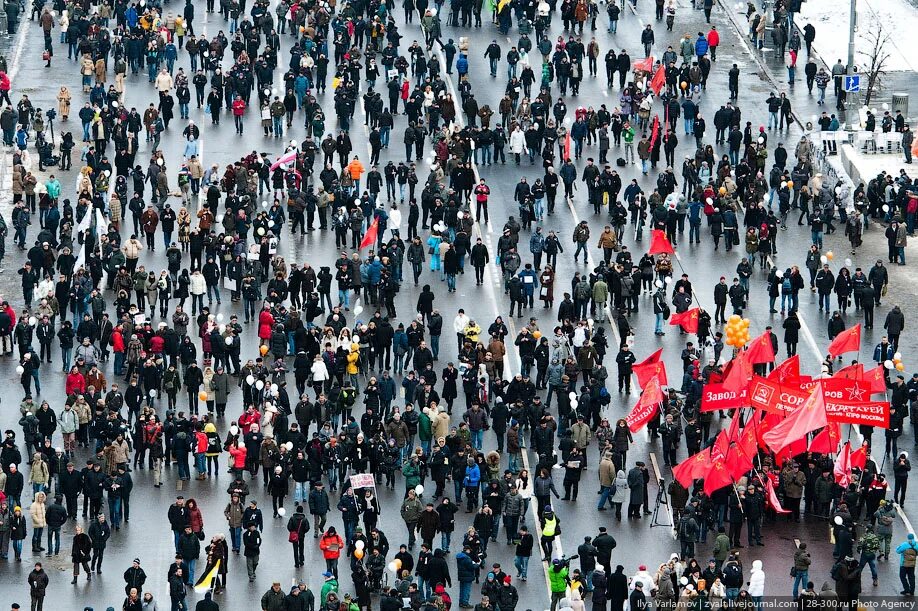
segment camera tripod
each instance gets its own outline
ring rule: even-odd
[[[661,506],[669,506],[666,497],[664,485],[666,480],[660,479],[658,483],[658,490],[655,503],[655,507],[653,511],[650,528],[657,526],[666,526],[670,527],[674,525],[670,522],[665,523],[660,520],[662,514],[660,510]]]

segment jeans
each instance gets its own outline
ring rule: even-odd
[[[451,538],[452,532],[441,532],[441,547],[444,551],[448,552],[450,548]]]
[[[294,502],[298,503],[307,499],[308,497],[308,482],[295,482],[294,489]]]
[[[213,284],[215,285],[207,285],[208,302],[212,302],[212,299],[215,297],[218,303],[221,303],[221,296],[219,288],[219,285]]]
[[[794,579],[793,590],[793,597],[796,599],[798,596],[800,583],[805,587],[808,582],[808,571],[806,570],[801,571],[797,569],[796,575]]]
[[[862,552],[859,563],[859,569],[863,569],[865,565],[869,565],[871,570],[872,577],[875,581],[878,577],[876,558],[876,554]]]
[[[33,528],[32,539],[32,545],[33,551],[38,549],[40,546],[44,527],[37,527]]]
[[[514,565],[518,572],[518,576],[524,579],[528,577],[528,566],[530,558],[529,556],[516,556],[514,561]]]
[[[908,594],[913,594],[915,590],[915,567],[908,567],[900,566],[899,573],[900,579],[904,592]],[[19,542],[19,551],[21,551],[21,541]],[[17,543],[15,540],[14,545]]]
[[[430,348],[433,355],[436,360],[439,355],[439,349],[440,335],[430,335]],[[453,284],[453,288],[455,288],[455,275],[452,275]],[[449,281],[449,274],[447,278]]]
[[[345,308],[349,308],[349,291],[346,289],[343,290],[339,289],[338,293],[339,303],[345,307]]]
[[[120,528],[121,518],[122,499],[119,497],[109,497],[108,501],[110,516],[110,521],[113,528]]]
[[[655,333],[663,333],[663,326],[664,318],[663,313],[657,313],[656,316],[655,329]]]
[[[234,551],[239,550],[241,546],[241,527],[231,527],[230,529],[232,549]]]
[[[483,440],[483,433],[484,431],[480,429],[476,431],[471,431],[471,443],[477,450],[481,451]]]
[[[597,510],[603,508],[609,499],[611,495],[611,487],[607,486],[601,486],[601,495],[597,506]]]
[[[184,563],[187,567],[187,579],[186,584],[194,585],[195,581],[194,576],[197,559],[185,559]]]
[[[64,372],[69,372],[71,363],[72,355],[72,348],[62,348],[61,351],[62,364]],[[119,375],[121,370],[118,365],[118,352],[115,355],[115,375]],[[123,352],[122,355],[122,363],[123,361]]]
[[[469,602],[471,591],[472,582],[460,582],[459,587],[460,594],[459,595],[459,605],[469,605]]]
[[[60,550],[60,537],[61,529],[48,527],[47,534],[47,550],[49,554],[58,554]]]

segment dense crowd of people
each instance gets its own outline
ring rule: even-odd
[[[832,340],[861,316],[868,330],[893,278],[881,259],[868,270],[837,265],[822,239],[842,225],[855,256],[867,233],[885,232],[889,263],[902,264],[918,211],[918,191],[908,173],[882,174],[854,188],[823,175],[819,148],[806,136],[785,148],[794,117],[786,92],[767,98],[768,126],[755,127],[739,108],[739,66],[726,67],[729,99],[712,114],[713,140],[700,108],[722,32],[687,34],[653,61],[660,27],[630,18],[636,7],[584,0],[499,2],[488,10],[502,36],[515,29],[516,44],[491,43],[483,52],[491,72],[471,79],[469,37],[443,40],[443,27],[482,27],[482,2],[405,0],[402,14],[379,0],[341,2],[208,1],[203,9],[228,27],[208,36],[195,30],[202,7],[188,0],[180,10],[154,2],[33,4],[30,27],[43,29],[46,65],[65,47],[80,76],[80,99],[62,84],[56,110],[36,108],[0,66],[0,128],[13,153],[11,218],[23,298],[8,296],[0,308],[0,351],[19,360],[21,430],[6,430],[0,453],[0,558],[21,562],[30,536],[32,557],[71,555],[73,585],[102,573],[104,553],[129,520],[134,470],[152,470],[152,486],[232,472],[222,521],[204,517],[194,498],[178,496],[165,514],[176,549],[166,584],[172,610],[187,609],[193,586],[199,611],[215,611],[228,584],[228,563],[244,560],[250,582],[257,577],[269,496],[272,519],[284,518],[296,570],[305,566],[308,532],[326,562],[321,588],[274,585],[259,599],[262,611],[447,610],[451,607],[515,611],[532,555],[545,564],[552,609],[581,611],[588,596],[595,610],[697,605],[698,609],[761,605],[766,579],[761,559],[744,570],[741,531],[746,524],[748,547],[763,545],[763,528],[785,512],[767,497],[770,487],[793,519],[829,520],[835,540],[832,568],[817,592],[805,542],[790,559],[793,597],[807,605],[830,599],[849,604],[861,595],[861,571],[898,553],[904,594],[913,595],[918,542],[895,531],[896,506],[903,505],[911,463],[896,441],[918,398],[918,379],[887,376],[892,414],[881,466],[868,456],[873,429],[863,426],[865,459],[847,485],[836,478],[830,450],[775,457],[763,444],[749,473],[707,495],[702,481],[666,485],[680,550],[655,570],[613,556],[615,523],[652,515],[653,479],[625,418],[610,417],[609,370],[614,357],[621,402],[632,390],[635,317],[653,312],[657,337],[668,319],[710,302],[681,353],[682,367],[648,424],[652,443],[661,443],[665,466],[676,467],[684,438],[688,457],[710,450],[721,419],[699,409],[703,386],[723,379],[726,309],[741,317],[752,298],[769,298],[771,314],[780,312],[787,357],[798,353],[800,292],[816,292]],[[625,230],[678,246],[706,241],[747,255],[712,287],[696,286],[670,253],[631,254]],[[192,103],[216,125],[231,114],[237,135],[257,121],[277,154],[250,152],[225,165],[201,162],[201,134],[212,128],[188,119]],[[599,510],[616,516],[567,556],[556,554],[565,502],[576,502],[587,469],[599,472]],[[802,39],[792,20],[801,0],[779,0],[761,11],[750,3],[749,34],[759,50],[768,23],[777,54],[788,54],[790,83]],[[451,293],[464,284],[467,259],[480,286],[499,271],[508,320],[477,305],[446,313],[437,306],[436,279]],[[512,189],[515,215],[490,214],[489,167],[509,159],[527,172]],[[138,557],[124,572],[124,611],[155,610],[154,587]],[[799,265],[776,267],[779,237],[794,219],[809,227],[812,244]],[[376,487],[403,488],[404,536],[381,531]],[[615,108],[567,107],[586,79],[598,78],[601,56],[608,90],[620,94]],[[644,61],[597,41],[593,33],[604,18],[613,37],[621,21],[640,30]],[[314,232],[335,232],[335,253],[311,253],[303,264],[280,254],[283,245]],[[873,351],[876,364],[895,363],[906,317],[896,305],[883,318],[886,335]],[[803,74],[822,100],[844,72],[820,70],[811,52],[815,29],[801,30],[809,57]],[[574,201],[595,217],[576,224],[569,238],[546,224]],[[158,100],[139,110],[124,103],[126,86],[145,73]],[[28,575],[33,611],[41,609],[50,580],[39,561]],[[396,312],[406,260],[419,295],[409,314]],[[178,104],[182,154],[168,156],[160,147]],[[486,561],[488,545],[500,537],[514,550],[514,568]],[[565,246],[588,267],[562,279],[554,271]],[[908,163],[912,138],[903,117],[885,116],[880,129],[901,131]],[[676,5],[656,0],[656,20],[674,30]],[[493,216],[501,228],[492,253],[479,228]],[[60,367],[66,400],[42,394],[41,383],[57,392],[54,365]],[[490,77],[505,92],[493,109],[483,87]],[[405,160],[387,152],[395,128],[401,129]],[[48,137],[55,118],[66,127],[56,151]],[[836,116],[824,112],[817,123],[824,132],[840,128]],[[360,123],[366,126],[369,156],[356,153]],[[61,531],[71,520],[76,531],[61,553]],[[680,135],[693,151],[675,165]],[[635,176],[638,167],[657,181],[646,190]],[[451,358],[439,359],[444,326]],[[713,0],[697,0],[710,24]],[[342,557],[352,588],[338,582]],[[768,327],[773,354],[779,355],[779,337]],[[767,281],[752,285],[756,265]],[[350,478],[371,473],[373,486]]]

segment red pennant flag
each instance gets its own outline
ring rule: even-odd
[[[850,465],[852,468],[856,467],[862,470],[866,467],[867,453],[869,447],[865,442],[860,448],[850,453],[849,457]]]
[[[668,324],[674,326],[679,325],[686,333],[697,333],[698,329],[698,320],[700,309],[696,307],[681,313],[673,313]]]
[[[815,436],[812,440],[808,448],[808,452],[816,452],[824,454],[837,453],[840,440],[840,427],[838,423],[834,422],[830,422],[828,426]]]
[[[641,60],[636,60],[632,65],[632,70],[636,72],[637,71],[650,72],[653,68],[654,62],[654,58],[655,57],[651,56]]]
[[[665,85],[665,70],[662,64],[661,64],[656,71],[653,76],[650,82],[650,86],[656,96],[659,96],[660,92],[661,92]]]
[[[565,139],[564,148],[564,160],[570,160],[571,158],[572,141],[570,133],[568,132]]]
[[[884,366],[881,364],[873,368],[864,372],[863,377],[864,381],[869,382],[871,395],[872,394],[886,393],[887,389],[886,383],[885,370]]]
[[[774,489],[772,481],[767,477],[765,481],[766,495],[766,499],[770,507],[778,514],[788,514],[792,512],[783,508]]]
[[[659,136],[660,128],[658,115],[654,115],[654,118],[651,127],[650,148],[652,151],[654,147]]]
[[[802,439],[810,432],[828,425],[823,392],[821,387],[817,386],[803,405],[762,436],[764,440],[774,452],[779,453],[786,447]]]
[[[769,331],[766,331],[749,343],[745,351],[748,362],[755,364],[769,363],[775,361],[775,353],[771,340]]]
[[[753,375],[753,369],[752,365],[748,360],[748,355],[744,352],[740,352],[732,361],[723,381],[723,387],[727,390],[739,393],[747,387]]]
[[[678,480],[682,485],[689,489],[692,487],[694,480],[702,478],[709,468],[709,464],[710,452],[703,450],[683,461],[674,467],[672,471],[674,479]]]
[[[639,387],[644,388],[653,377],[657,377],[661,385],[666,386],[668,383],[665,366],[661,359],[663,349],[660,348],[643,361],[636,363],[632,366],[632,370],[637,380]]]
[[[665,253],[671,254],[675,253],[663,230],[655,230],[651,230],[651,240],[649,250],[649,254],[653,255]]]
[[[854,326],[839,333],[830,344],[827,351],[830,356],[835,357],[848,352],[856,352],[860,350],[861,336],[861,322]]]
[[[795,379],[800,377],[800,372],[799,355],[796,355],[784,361],[773,370],[767,377],[767,379],[783,384],[789,384]]]
[[[846,442],[835,462],[834,469],[834,474],[836,483],[844,488],[848,486],[851,480],[852,467],[851,466],[851,458],[850,443]]]
[[[639,430],[649,422],[656,414],[659,408],[659,405],[664,399],[658,378],[653,378],[647,385],[640,398],[635,406],[625,419],[632,433]]]
[[[359,247],[361,249],[365,248],[374,244],[377,240],[379,216],[374,216],[374,218],[368,229],[364,235]]]

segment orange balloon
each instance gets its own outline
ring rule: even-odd
[[[354,556],[359,560],[363,558],[364,556],[364,550],[359,549],[355,549],[353,553]]]
[[[397,568],[398,569],[400,570],[402,566],[402,561],[399,559],[397,558],[393,560],[393,562]]]
[[[832,251],[828,251],[826,254],[826,256],[828,260],[832,260],[834,258],[834,254]]]
[[[198,397],[200,401],[206,401],[207,399],[207,392],[205,391],[201,391],[198,393]]]
[[[787,181],[787,184],[788,188],[793,188],[794,186],[794,182],[792,181]]]
[[[726,187],[720,187],[719,192],[720,195],[723,196],[727,194],[727,190]]]
[[[268,351],[268,347],[266,345],[262,345],[261,347],[260,345],[259,351],[262,356],[266,355]]]
[[[895,367],[897,371],[901,372],[905,370],[905,366],[903,363],[899,362],[900,363],[897,363]]]
[[[542,337],[542,333],[539,331],[534,331],[533,334],[534,339],[538,340],[539,339]]]

